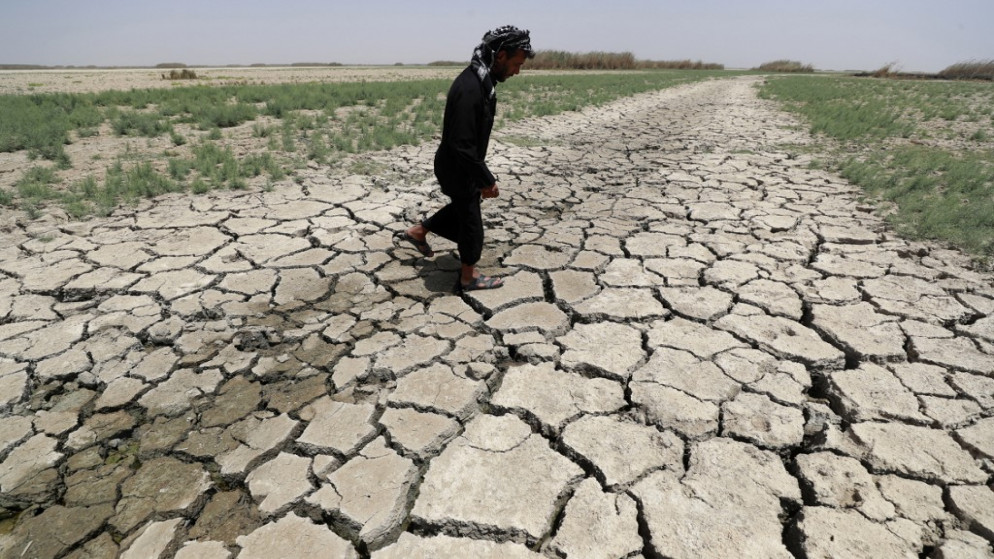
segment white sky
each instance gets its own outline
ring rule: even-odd
[[[543,0],[497,0],[492,2],[417,0],[0,0],[0,64],[150,66],[167,61],[196,65],[313,62],[338,62],[346,64],[417,64],[440,60],[466,61],[486,30],[508,23],[532,30],[533,47],[542,50],[633,52],[638,59],[661,60],[691,59],[723,64],[728,68],[747,68],[778,59],[796,60],[823,70],[872,70],[893,62],[899,70],[935,72],[957,62],[994,59],[994,0]]]

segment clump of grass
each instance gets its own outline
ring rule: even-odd
[[[994,80],[994,60],[988,60],[984,61],[979,61],[963,62],[951,65],[938,73],[939,77],[946,79],[992,80]]]
[[[201,177],[207,180],[216,187],[222,187],[226,184],[229,184],[240,178],[239,164],[230,148],[221,148],[216,143],[204,142],[193,148],[193,168],[197,170]]]
[[[284,178],[286,173],[282,167],[270,153],[261,153],[247,155],[241,162],[241,172],[243,176],[250,177],[261,176],[263,172],[267,173],[272,180],[280,180]]]
[[[193,112],[193,118],[200,122],[201,129],[222,128],[227,128],[237,126],[245,122],[253,120],[258,116],[258,110],[252,105],[244,103],[236,103],[232,104],[209,105],[201,108]]]
[[[91,175],[77,181],[71,186],[64,202],[65,209],[70,216],[75,219],[80,219],[89,215],[93,214],[95,210],[93,202],[97,197],[99,186],[95,177]]]
[[[160,115],[153,113],[142,113],[135,111],[116,111],[111,120],[112,129],[119,136],[135,136],[156,137],[164,133],[172,132],[172,126],[169,122],[164,120]]]
[[[325,164],[332,150],[327,143],[323,134],[316,133],[311,135],[308,141],[308,158],[320,164]]]
[[[53,199],[56,195],[51,185],[57,182],[57,178],[56,171],[50,167],[38,167],[37,166],[29,169],[15,184],[15,188],[18,193],[19,197],[25,200],[35,201]]]
[[[124,170],[119,162],[108,170],[104,188],[108,197],[130,201],[182,190],[182,186],[168,177],[156,171],[150,162],[143,162]]]
[[[809,64],[805,65],[797,61],[783,59],[767,62],[762,64],[755,70],[767,72],[792,73],[810,73],[814,72],[813,66]]]
[[[194,162],[186,158],[174,157],[169,159],[168,164],[168,172],[171,178],[177,181],[182,181],[187,178],[194,166]]]
[[[273,128],[260,123],[254,123],[252,126],[252,133],[253,137],[260,138],[266,138],[271,136]]]
[[[170,80],[194,80],[199,78],[193,70],[185,68],[181,70],[174,69],[166,74],[162,74],[162,78]]]
[[[882,66],[870,74],[872,77],[881,78],[890,78],[898,75],[894,68],[896,63],[889,63]]]

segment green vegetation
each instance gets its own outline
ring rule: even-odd
[[[27,150],[32,157],[54,161],[56,166],[40,166],[24,175],[24,184],[9,192],[0,189],[0,205],[36,208],[50,202],[63,205],[72,216],[109,213],[117,204],[165,192],[188,191],[199,193],[221,188],[246,188],[254,184],[267,188],[309,160],[326,165],[337,165],[346,155],[423,142],[439,133],[449,79],[415,81],[205,86],[119,91],[84,94],[0,95],[0,152]],[[512,121],[606,103],[625,96],[731,73],[725,72],[648,71],[584,73],[550,76],[520,76],[501,85],[497,128]],[[103,124],[117,137],[147,138],[148,146],[170,144],[164,152],[153,149],[146,153],[131,146],[115,156],[92,155],[92,160],[108,160],[104,176],[90,175],[69,185],[57,171],[72,166],[64,146],[80,139],[99,135]],[[254,141],[248,149],[243,145],[246,138]]]
[[[820,146],[829,156],[824,163],[864,189],[869,197],[893,203],[898,210],[887,218],[902,232],[917,238],[946,241],[964,249],[989,263],[994,256],[994,145],[990,142],[994,133],[994,86],[988,83],[891,80],[833,77],[792,76],[771,78],[761,90],[762,96],[779,100],[786,108],[803,116],[813,131],[837,141]]]

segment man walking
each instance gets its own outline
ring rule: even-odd
[[[525,60],[535,56],[530,43],[529,31],[510,26],[505,26],[486,33],[473,55],[470,65],[455,79],[448,92],[443,121],[441,142],[434,158],[434,172],[443,192],[451,199],[450,203],[426,220],[394,236],[396,241],[408,241],[423,255],[429,257],[435,255],[425,237],[430,232],[457,243],[461,264],[461,272],[455,286],[455,292],[497,288],[503,285],[503,279],[481,275],[476,269],[482,250],[484,234],[480,203],[482,198],[493,198],[499,195],[498,186],[485,161],[496,109],[496,85],[517,74]]]

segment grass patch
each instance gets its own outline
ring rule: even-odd
[[[143,113],[131,110],[124,111],[115,111],[111,119],[111,125],[114,132],[119,136],[133,136],[156,137],[164,133],[172,132],[172,125],[164,119],[162,115],[153,113]]]
[[[57,179],[55,170],[48,167],[33,167],[26,172],[15,184],[15,188],[20,198],[35,203],[40,200],[44,200],[51,199],[54,195],[53,185]]]
[[[837,141],[823,164],[863,188],[869,197],[892,203],[897,210],[886,218],[903,234],[916,238],[942,241],[955,245],[988,263],[994,258],[994,146],[990,144],[994,123],[987,116],[994,101],[994,88],[984,83],[899,80],[876,80],[841,77],[792,77],[771,78],[761,89],[760,96],[779,100],[785,108],[802,116],[809,123],[811,131]]]
[[[357,160],[350,165],[349,171],[351,174],[360,175],[367,175],[369,176],[379,174],[383,172],[387,169],[386,165],[375,161]]]
[[[871,196],[896,204],[899,210],[891,220],[898,230],[913,237],[945,240],[985,259],[994,258],[994,152],[969,152],[960,154],[918,146],[905,146],[890,151],[886,159],[849,157],[841,166],[841,172],[844,177],[864,188]]]
[[[108,201],[116,200],[133,201],[143,198],[148,198],[167,193],[181,191],[183,186],[155,170],[150,162],[143,162],[124,170],[120,162],[107,171],[107,178],[105,182],[103,197]],[[109,203],[104,205],[111,206],[116,204]]]
[[[541,139],[529,136],[513,135],[505,135],[500,137],[500,140],[509,144],[524,148],[545,146],[550,144],[550,142],[542,140]]]

